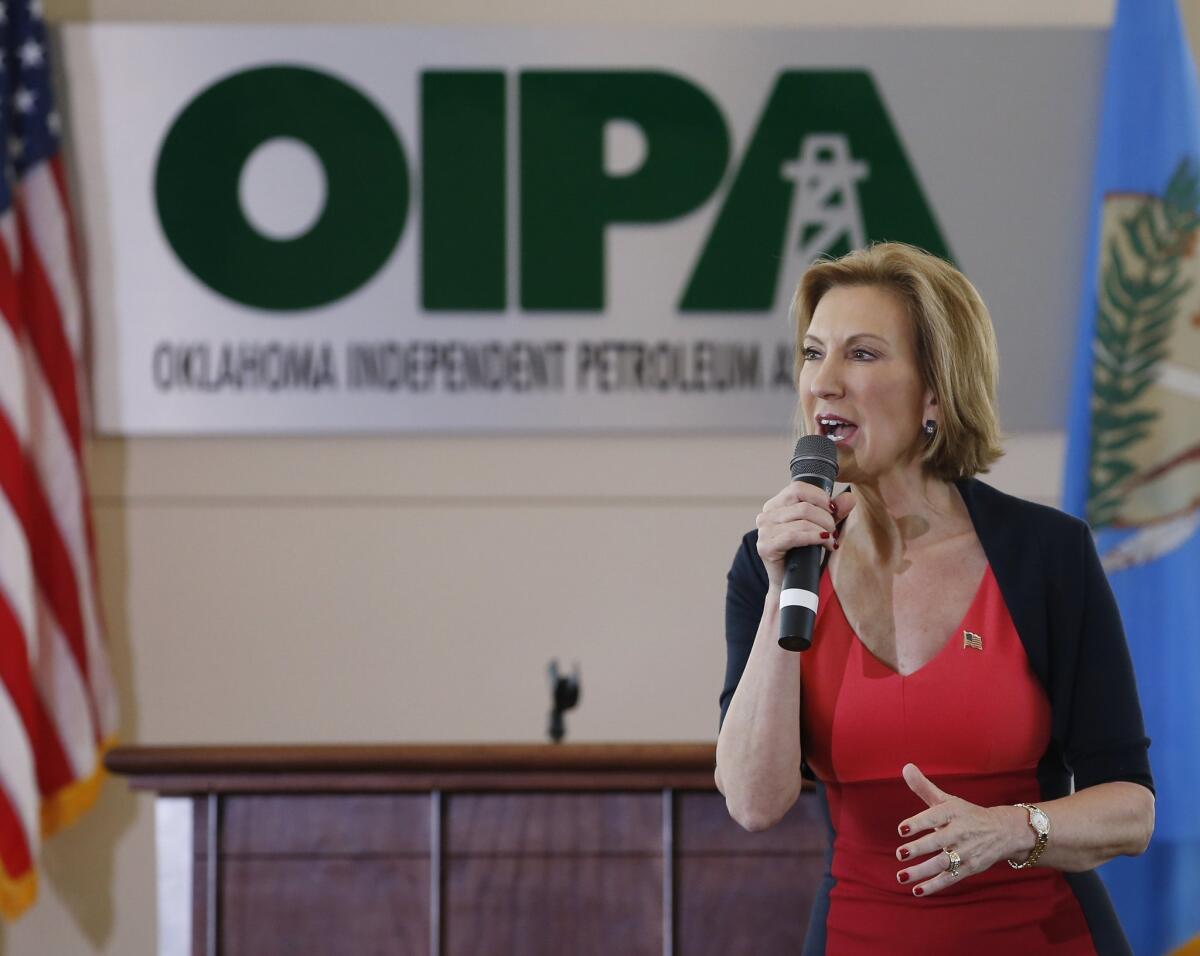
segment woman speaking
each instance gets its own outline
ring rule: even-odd
[[[733,818],[750,831],[770,827],[798,799],[802,776],[815,777],[833,831],[829,868],[813,907],[805,956],[861,954],[1116,954],[1130,951],[1094,867],[1117,855],[1142,853],[1153,831],[1154,797],[1141,714],[1120,618],[1085,524],[1058,511],[1003,494],[974,478],[1001,455],[995,405],[997,351],[989,313],[974,287],[950,264],[906,245],[888,242],[810,267],[794,299],[801,432],[826,435],[836,443],[840,479],[852,488],[833,497],[797,481],[766,502],[729,571],[726,618],[728,659],[715,777]],[[811,650],[799,655],[777,645],[783,559],[789,549],[816,544],[828,548]]]

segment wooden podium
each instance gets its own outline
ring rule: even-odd
[[[130,777],[133,788],[156,792],[159,956],[542,956],[689,956],[799,953],[827,851],[827,829],[814,796],[806,790],[785,820],[767,832],[747,833],[730,819],[712,778],[714,746],[675,744],[619,745],[540,745],[120,748],[108,754],[108,769]]]

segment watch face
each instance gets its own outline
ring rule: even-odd
[[[1044,834],[1048,832],[1049,826],[1049,821],[1047,816],[1041,809],[1032,809],[1030,812],[1030,823],[1038,832]]]

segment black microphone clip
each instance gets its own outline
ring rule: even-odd
[[[571,676],[560,676],[557,658],[550,662],[548,671],[552,700],[552,707],[550,715],[548,733],[552,742],[559,743],[565,736],[565,711],[574,708],[578,703],[581,692],[581,677],[578,663],[574,664]]]

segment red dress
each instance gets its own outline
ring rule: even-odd
[[[901,676],[867,650],[850,626],[827,574],[821,578],[819,607],[812,649],[802,657],[802,747],[807,764],[824,787],[833,835],[825,924],[811,927],[806,953],[840,956],[892,954],[975,956],[1054,953],[1063,956],[1096,956],[1084,914],[1061,872],[1048,867],[1013,870],[1003,861],[932,896],[916,898],[910,884],[898,884],[896,851],[903,841],[896,832],[901,821],[926,807],[901,779],[902,765],[912,761],[942,790],[985,807],[1039,801],[1036,765],[1049,745],[1050,704],[1031,668],[990,567],[959,626],[935,658],[909,676]]]

